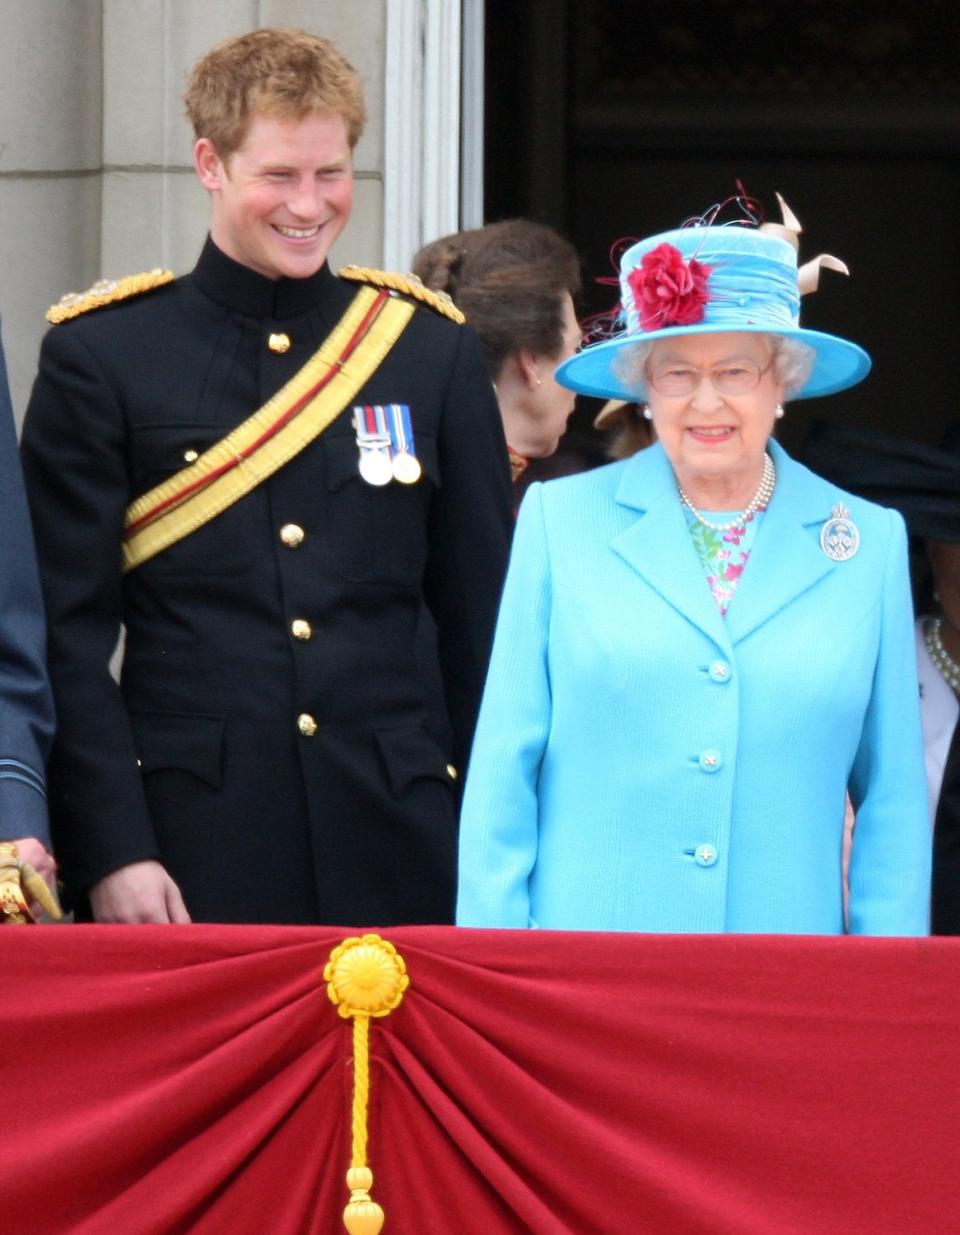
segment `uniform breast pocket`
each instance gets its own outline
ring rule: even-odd
[[[368,484],[360,475],[358,446],[354,437],[325,435],[322,440],[326,488],[328,550],[333,568],[344,578],[353,582],[420,584],[427,555],[427,524],[430,501],[440,482],[436,441],[427,434],[417,434],[416,452],[422,471],[416,482],[405,484],[395,479],[381,486]]]
[[[154,557],[142,568],[156,574],[198,574],[208,576],[242,574],[252,566],[253,558],[248,522],[251,516],[251,506],[260,499],[255,492],[241,499]],[[186,424],[165,423],[134,427],[131,465],[133,492],[139,496],[182,472],[185,486],[190,483],[190,469],[203,453],[224,436],[226,431],[222,425],[190,423]]]
[[[175,771],[185,773],[214,789],[219,789],[222,782],[222,757],[225,723],[223,718],[202,714],[147,711],[132,711],[130,716],[141,772],[145,777],[152,773]]]

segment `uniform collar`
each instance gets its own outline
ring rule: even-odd
[[[313,275],[303,279],[282,278],[271,280],[225,255],[208,236],[193,273],[193,279],[200,290],[211,299],[229,309],[252,318],[281,320],[299,315],[333,298],[338,301],[349,299],[350,294],[325,264]]]

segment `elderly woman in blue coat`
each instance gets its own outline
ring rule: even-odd
[[[621,330],[561,365],[557,378],[581,393],[643,402],[659,442],[631,458],[581,475],[531,487],[521,510],[463,802],[458,920],[462,925],[622,931],[923,935],[928,929],[930,853],[904,525],[898,514],[856,498],[793,461],[771,438],[785,400],[826,395],[852,386],[869,372],[870,358],[853,343],[799,326],[799,293],[816,286],[818,267],[843,265],[825,256],[797,270],[797,220],[784,208],[785,225],[693,225],[636,243],[621,258]],[[841,862],[846,794],[858,819],[849,874],[849,917],[845,924]]]

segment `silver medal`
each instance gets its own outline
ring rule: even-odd
[[[830,518],[823,525],[820,535],[820,544],[823,551],[831,560],[841,562],[849,560],[858,552],[860,545],[860,533],[848,510],[842,502],[833,507]]]
[[[385,426],[379,423],[379,409],[373,409],[376,428],[367,429],[364,407],[354,407],[353,418],[359,457],[358,468],[360,476],[366,483],[379,487],[390,483],[393,478],[393,472],[390,456],[390,438]]]
[[[362,478],[368,483],[375,486],[382,486],[390,483],[393,478],[393,470],[387,449],[366,449],[362,448],[360,452],[359,471]]]

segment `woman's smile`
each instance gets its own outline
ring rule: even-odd
[[[687,431],[697,441],[713,444],[729,440],[735,433],[734,427],[728,425],[716,426],[707,426],[695,425],[689,427]]]

